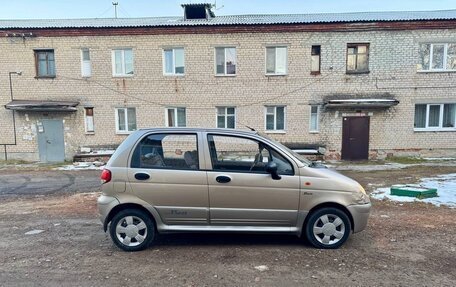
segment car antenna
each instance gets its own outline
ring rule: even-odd
[[[252,131],[257,131],[255,129],[249,126],[245,125],[245,127],[246,127]]]

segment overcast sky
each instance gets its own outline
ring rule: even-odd
[[[144,17],[167,16],[179,16],[183,14],[180,4],[191,2],[195,3],[210,2],[214,4],[215,0],[208,1],[200,0],[187,1],[171,0],[0,0],[0,19],[54,18],[97,18],[114,16],[113,1],[118,2],[118,17]],[[456,9],[456,0],[217,0],[217,8],[216,15],[257,14],[314,13],[325,12],[385,11],[443,10],[448,9]]]

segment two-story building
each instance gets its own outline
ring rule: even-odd
[[[140,128],[169,126],[210,127],[245,129],[251,127],[295,148],[303,148],[312,145],[325,147],[327,158],[358,159],[383,158],[389,155],[428,156],[456,156],[456,11],[340,13],[296,15],[253,15],[215,16],[209,4],[184,5],[184,16],[177,17],[106,19],[0,20],[0,148],[0,157],[47,161],[69,159],[83,147],[99,148],[118,145],[128,134]]]

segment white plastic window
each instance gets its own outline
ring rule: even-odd
[[[112,51],[113,76],[130,76],[134,75],[133,53],[132,49],[117,49]]]
[[[266,50],[266,74],[269,75],[285,75],[287,72],[287,47],[267,47]]]
[[[185,72],[185,61],[184,48],[173,48],[171,49],[164,49],[163,54],[163,59],[164,64],[163,66],[165,75],[183,75]]]
[[[116,132],[119,133],[129,133],[134,131],[137,129],[136,120],[136,109],[134,108],[116,108]]]

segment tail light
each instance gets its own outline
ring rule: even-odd
[[[101,174],[101,177],[102,183],[107,183],[111,181],[111,176],[112,178],[111,171],[107,169],[104,169]]]

